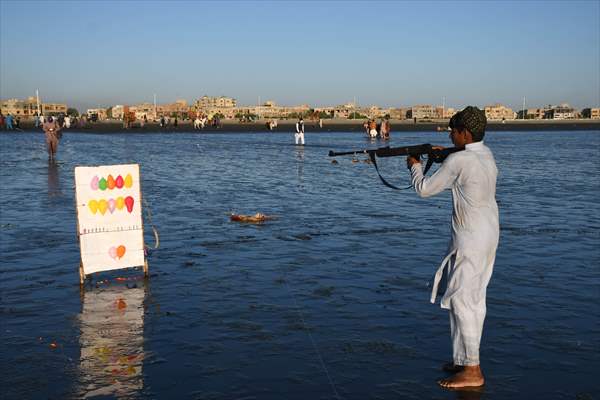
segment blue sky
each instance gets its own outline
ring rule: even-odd
[[[39,88],[43,101],[65,102],[80,108],[152,101],[155,92],[160,104],[181,98],[192,101],[203,95],[235,97],[241,106],[271,99],[284,106],[306,103],[315,106],[343,104],[356,98],[360,105],[405,106],[422,103],[439,104],[458,108],[469,104],[484,105],[499,102],[520,110],[524,95],[528,107],[567,102],[576,107],[600,106],[600,1],[462,2],[345,1],[323,2],[222,1],[218,2],[167,1],[43,1],[39,2],[0,0],[0,98],[25,98]]]

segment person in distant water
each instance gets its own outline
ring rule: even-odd
[[[165,126],[165,120],[164,116],[162,116],[160,117],[160,121],[159,123],[161,128],[164,128]]]
[[[40,125],[40,118],[36,112],[34,115],[34,124],[35,128],[38,128]]]
[[[178,124],[178,119],[176,115],[174,118],[173,125],[175,130],[176,128],[177,130]]]
[[[322,129],[323,127],[323,122],[322,118],[319,118],[319,128]]]
[[[47,121],[43,125],[42,127],[45,133],[47,147],[48,151],[49,159],[54,160],[57,151],[58,145],[59,140],[61,136],[61,128],[55,120],[51,117],[48,117]]]
[[[64,126],[66,129],[70,129],[71,125],[71,117],[68,115],[66,115],[64,119]]]
[[[304,135],[304,124],[303,119],[301,116],[296,124],[295,143],[297,145],[303,145],[305,144]]]
[[[0,130],[3,130],[4,128],[5,122],[5,118],[1,111],[0,114]]]
[[[13,130],[13,116],[9,113],[8,113],[5,119],[5,125],[7,130]]]
[[[381,138],[385,140],[389,140],[391,127],[390,125],[389,118],[386,118],[382,120],[380,127],[380,134]]]
[[[20,125],[20,116],[17,116],[14,122],[14,129],[16,130],[20,130],[21,132]]]
[[[486,310],[486,289],[492,274],[499,238],[499,216],[495,195],[496,191],[497,169],[493,154],[483,142],[487,121],[484,112],[470,105],[450,119],[450,137],[455,147],[465,149],[449,155],[435,174],[428,178],[424,177],[419,158],[407,157],[407,165],[411,171],[413,188],[420,197],[432,196],[451,188],[453,201],[452,234],[447,254],[435,275],[430,302],[435,302],[440,281],[445,272],[447,282],[445,292],[441,300],[441,307],[449,310],[453,357],[453,361],[445,365],[443,369],[456,374],[438,382],[442,387],[453,388],[483,386],[484,378],[480,365],[479,351]]]
[[[377,129],[377,125],[375,119],[371,119],[369,122],[368,127],[368,132],[370,137],[373,138],[377,137],[378,134]]]

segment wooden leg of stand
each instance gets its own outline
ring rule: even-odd
[[[83,268],[81,261],[79,267],[80,285],[83,285],[85,280],[85,276]]]
[[[148,269],[148,261],[149,260],[145,259],[143,269],[145,278],[146,276],[147,278],[149,274]]]

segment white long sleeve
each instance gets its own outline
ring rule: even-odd
[[[417,194],[421,197],[429,197],[451,188],[457,176],[457,172],[450,155],[444,162],[438,170],[429,178],[427,178],[423,175],[421,163],[415,163],[411,168],[412,183]]]

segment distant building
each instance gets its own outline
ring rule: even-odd
[[[117,119],[123,119],[124,111],[124,106],[122,105],[116,105],[112,107],[111,112],[110,118]]]
[[[586,108],[582,110],[581,114],[582,118],[600,119],[600,108]]]
[[[18,116],[22,118],[29,118],[34,116],[38,111],[38,105],[35,97],[30,97],[25,100],[13,99],[4,100],[0,101],[0,111],[5,115],[9,113],[15,116]],[[49,103],[40,103],[40,110],[43,115],[53,115],[66,114],[67,110],[67,104]]]
[[[43,115],[48,116],[50,115],[55,116],[61,114],[65,114],[66,116],[67,110],[67,106],[66,104],[56,103],[42,103],[41,105],[42,113]]]
[[[391,119],[402,120],[407,119],[410,111],[410,108],[390,108],[388,111],[389,114]]]
[[[562,105],[552,107],[546,110],[545,114],[545,118],[558,120],[571,119],[577,118],[577,112],[571,107],[566,103],[560,104]]]
[[[454,108],[450,107],[444,109],[443,118],[450,118],[454,116],[457,112]]]
[[[88,118],[93,120],[95,119],[99,121],[106,120],[107,118],[107,110],[103,108],[96,108],[94,109],[88,109],[86,113]]]
[[[520,110],[517,113],[517,119],[543,119],[547,110],[548,109],[540,108],[528,108],[530,109]]]
[[[435,111],[433,106],[429,105],[416,105],[412,107],[411,108],[410,113],[410,117],[408,118],[415,118],[419,120],[422,119],[433,119],[435,116]]]
[[[354,103],[345,103],[347,104],[335,106],[333,109],[333,113],[334,118],[349,118],[351,117],[353,113],[358,113],[358,111]]]
[[[26,118],[34,115],[37,111],[37,104],[34,98],[31,97],[24,101],[16,99],[12,99],[2,100],[0,103],[0,111],[5,115],[10,114],[14,116],[18,116]]]
[[[213,108],[231,108],[236,107],[237,101],[233,98],[223,96],[217,97],[210,97],[205,95],[199,99],[197,99],[193,106],[196,110],[200,109],[200,110],[204,109]]]
[[[513,110],[500,104],[493,104],[495,105],[486,106],[484,109],[487,120],[514,120],[517,115]]]

